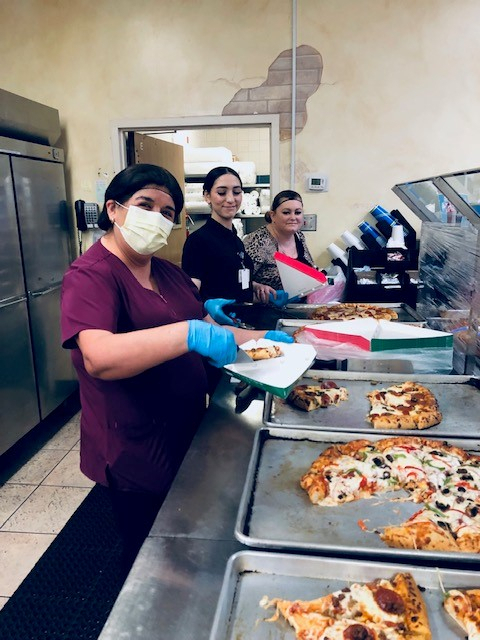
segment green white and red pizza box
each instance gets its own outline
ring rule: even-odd
[[[379,351],[401,349],[449,347],[453,346],[453,334],[427,328],[414,326],[404,323],[392,322],[385,320],[377,320],[370,318],[361,318],[344,321],[331,321],[305,326],[304,330],[323,340],[341,343],[350,343],[364,350],[374,352]]]

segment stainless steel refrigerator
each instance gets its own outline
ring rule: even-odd
[[[71,260],[70,243],[62,150],[46,145],[0,136],[0,455],[53,411],[75,391],[77,384],[69,353],[62,349],[60,334],[60,290],[62,277]]]

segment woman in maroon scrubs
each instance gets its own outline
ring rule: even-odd
[[[80,385],[81,415],[81,470],[92,480],[109,488],[124,548],[125,570],[130,567],[165,497],[205,410],[207,383],[202,355],[219,368],[236,359],[236,343],[263,337],[264,332],[219,327],[206,312],[196,287],[182,270],[169,262],[152,255],[167,243],[168,236],[183,207],[183,194],[175,178],[166,170],[153,165],[132,165],[116,175],[106,190],[104,207],[99,219],[99,227],[106,231],[105,235],[71,265],[64,278],[62,292],[62,339],[64,347],[71,350]]]

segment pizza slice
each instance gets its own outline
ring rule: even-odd
[[[354,583],[340,590],[311,601],[270,599],[266,596],[259,602],[263,608],[276,607],[276,614],[268,621],[275,621],[281,613],[295,630],[297,639],[314,640],[330,639],[353,640],[361,639],[368,640],[405,640],[409,638],[421,640],[432,639],[426,609],[419,589],[410,573],[397,573],[391,580],[379,579],[364,584]]]
[[[245,349],[245,351],[252,360],[259,360],[270,359],[279,357],[283,356],[282,350],[276,345],[270,345],[272,346],[257,347],[249,349]]]
[[[427,388],[420,384],[410,381],[399,384],[393,385],[385,389],[379,389],[371,391],[367,395],[371,405],[367,420],[377,429],[424,429],[438,424],[442,419],[442,415],[438,407],[437,401],[433,393]]]
[[[335,382],[331,381],[324,381],[317,385],[297,385],[290,393],[287,399],[292,404],[305,411],[311,411],[320,408],[325,408],[332,405],[337,405],[348,398],[348,392],[346,388],[337,386]]]
[[[460,590],[454,589],[450,590],[446,593],[443,605],[446,611],[451,617],[462,629],[467,634],[468,640],[480,640],[480,588],[466,590]]]

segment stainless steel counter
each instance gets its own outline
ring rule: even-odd
[[[235,524],[256,432],[262,425],[263,400],[254,400],[243,413],[236,415],[234,385],[224,376],[148,537],[143,546],[98,640],[208,640],[228,558],[237,551],[245,548],[234,537]]]
[[[255,433],[262,425],[263,400],[254,400],[244,413],[235,415],[235,401],[234,386],[225,375],[218,388],[172,487],[142,548],[98,640],[201,640],[209,637],[227,561],[231,554],[245,548],[234,539],[235,521],[245,480]]]

